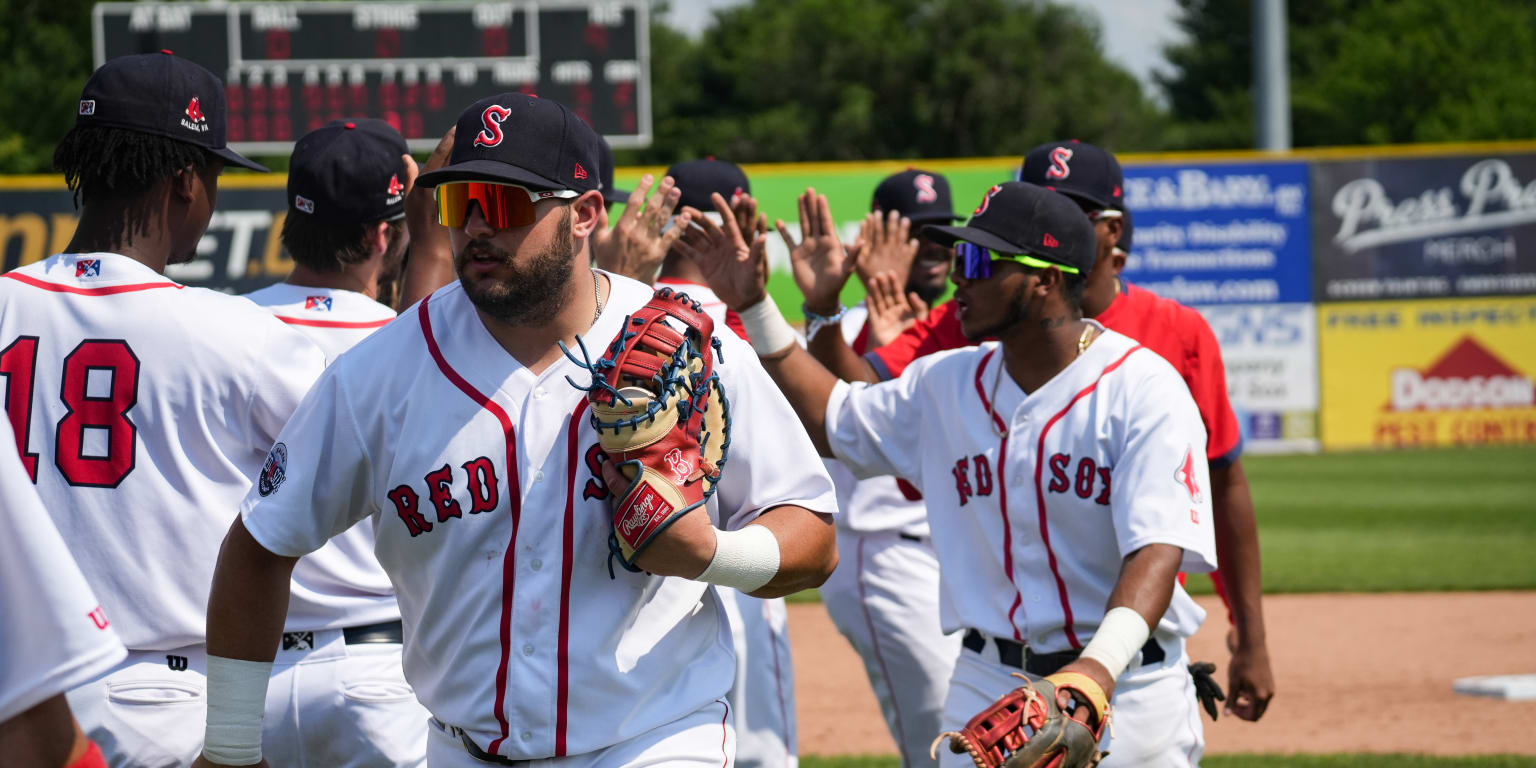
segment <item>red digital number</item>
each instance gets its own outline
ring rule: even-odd
[[[68,410],[55,429],[55,464],[70,485],[113,488],[120,484],[135,467],[137,428],[126,414],[137,402],[139,360],[123,340],[85,340],[64,359],[60,398]],[[7,377],[5,404],[24,464],[35,483],[37,454],[26,452],[31,414],[31,399],[38,344],[38,338],[22,336],[0,353],[0,373]],[[88,456],[84,454],[89,429],[106,431],[106,455]],[[106,377],[105,392],[91,393],[93,372],[101,385],[100,377]]]

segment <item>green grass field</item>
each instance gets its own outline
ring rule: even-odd
[[[1536,447],[1502,447],[1393,452],[1244,457],[1243,463],[1251,485],[1259,522],[1265,593],[1536,589]],[[1189,589],[1196,593],[1210,593],[1209,579],[1189,578]],[[814,592],[792,597],[797,601],[816,601]]]
[[[1536,757],[1506,755],[1470,757],[1435,757],[1418,755],[1372,754],[1354,755],[1229,755],[1206,757],[1200,763],[1206,768],[1521,768],[1536,766]],[[800,768],[900,768],[900,759],[893,757],[801,757]]]

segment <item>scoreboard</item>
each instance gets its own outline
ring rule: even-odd
[[[498,92],[519,91],[560,101],[586,120],[615,147],[645,147],[651,142],[648,0],[547,0],[390,2],[102,2],[92,9],[95,65],[121,55],[167,50],[203,65],[224,78],[229,109],[228,142],[245,154],[287,154],[298,137],[332,120],[353,115],[385,119],[403,133],[413,151],[431,150],[468,104]]]

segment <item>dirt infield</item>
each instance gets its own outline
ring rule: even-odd
[[[1205,727],[1209,753],[1253,752],[1284,753],[1413,752],[1435,754],[1536,753],[1536,702],[1511,702],[1454,695],[1452,680],[1473,675],[1536,673],[1536,592],[1360,595],[1296,595],[1265,598],[1266,617],[1279,694],[1257,725],[1226,717]],[[895,749],[882,721],[859,659],[834,628],[820,604],[790,605],[790,629],[794,655],[801,755],[893,754]],[[1192,643],[1192,657],[1225,663],[1224,611],[1214,598],[1200,598],[1212,615]]]

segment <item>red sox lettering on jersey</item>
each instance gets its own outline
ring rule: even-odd
[[[1211,571],[1216,561],[1208,498],[1197,490],[1207,482],[1207,465],[1192,447],[1205,444],[1200,418],[1181,378],[1164,360],[1124,336],[1105,330],[1079,358],[1027,397],[1007,375],[996,378],[1002,357],[997,343],[929,355],[913,364],[899,378],[876,385],[838,385],[828,403],[828,437],[834,451],[859,477],[897,474],[925,489],[932,539],[940,560],[946,632],[973,627],[989,635],[1025,641],[1042,652],[1081,648],[1100,621],[1126,555],[1150,543],[1169,543],[1184,549],[1183,570]],[[1158,628],[1184,638],[1197,629],[1204,613],[1180,588]],[[914,431],[934,439],[895,442],[880,436]]]
[[[289,450],[288,474],[278,493],[248,496],[241,510],[247,528],[263,547],[285,556],[308,552],[362,519],[377,515],[375,553],[396,586],[402,618],[412,631],[404,650],[404,667],[418,698],[440,722],[463,729],[482,751],[520,760],[587,753],[632,738],[714,703],[730,687],[734,666],[716,601],[702,582],[607,571],[608,539],[615,529],[585,395],[564,380],[585,372],[563,358],[536,374],[506,355],[489,335],[459,283],[452,283],[418,304],[409,316],[376,332],[330,366],[279,437]],[[806,438],[783,433],[794,414],[743,341],[728,338],[720,373],[733,402],[754,402],[754,409],[738,409],[733,434],[746,436],[706,510],[718,527],[738,528],[779,503],[831,512],[834,493]],[[608,343],[626,316],[651,298],[649,286],[611,276],[612,292],[598,321],[583,338],[590,349]],[[661,509],[659,496],[620,525],[639,533]],[[639,691],[634,697],[613,697],[616,689]]]

